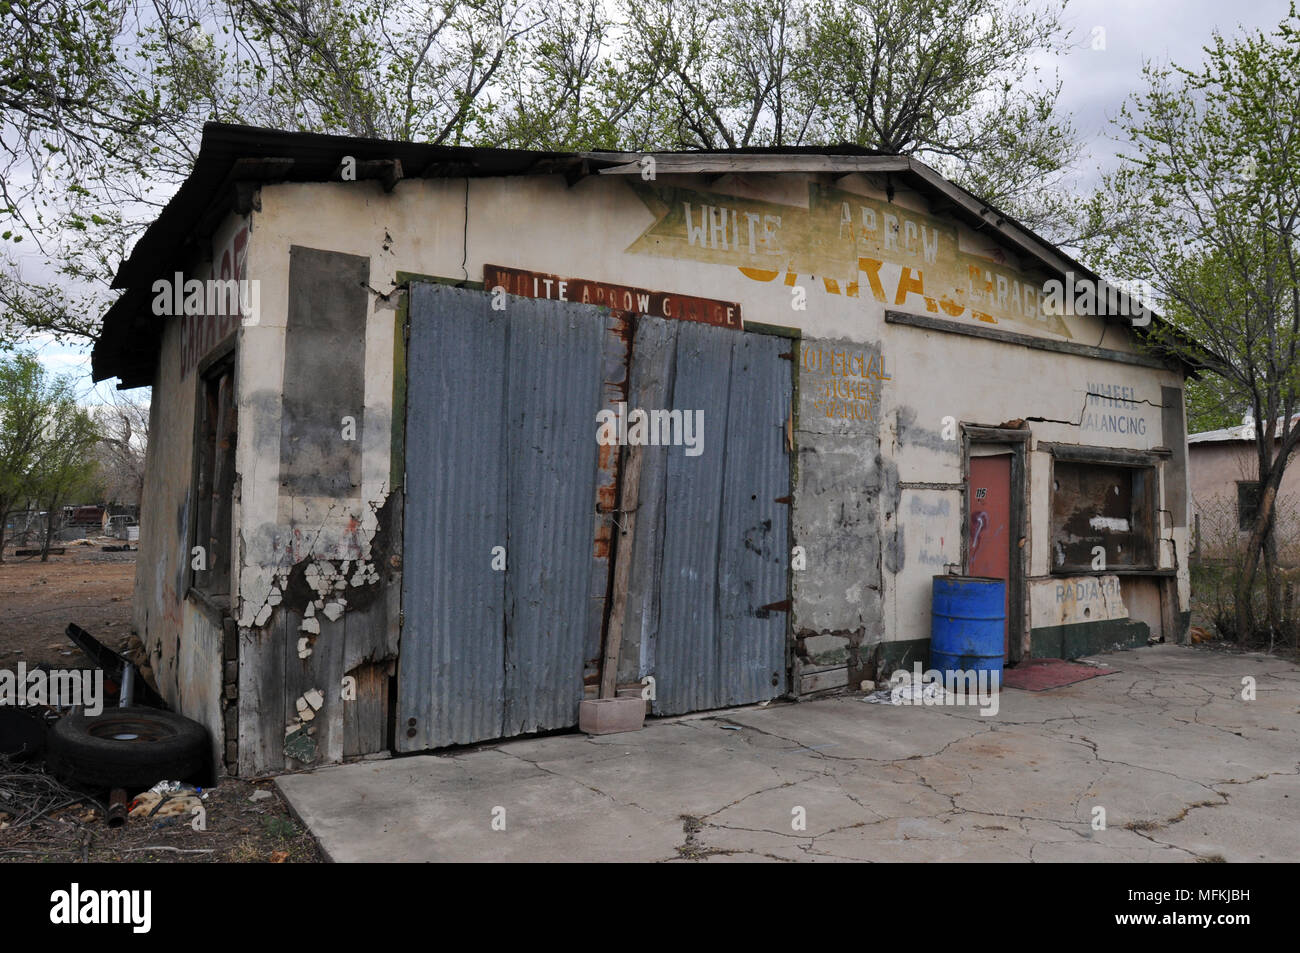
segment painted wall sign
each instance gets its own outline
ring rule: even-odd
[[[1033,627],[1078,624],[1128,618],[1129,614],[1123,599],[1123,588],[1117,575],[1104,575],[1041,580],[1030,580]]]
[[[1148,431],[1147,419],[1144,412],[1151,404],[1136,397],[1137,387],[1114,383],[1088,382],[1086,407],[1080,426],[1080,430],[1145,436]]]
[[[736,303],[650,290],[580,278],[565,278],[554,275],[489,264],[484,266],[484,285],[487,291],[499,286],[514,295],[605,306],[617,311],[625,311],[677,320],[683,320],[742,330],[743,324],[740,305]]]
[[[816,414],[831,419],[874,421],[878,420],[882,382],[893,379],[886,372],[884,356],[860,346],[836,346],[842,342],[820,343],[802,345],[800,387],[807,390]]]
[[[994,324],[1006,322],[1070,338],[1070,332],[1061,317],[1045,310],[1041,283],[987,258],[959,251],[955,226],[949,221],[814,182],[809,184],[809,201],[805,207],[634,181],[628,183],[657,218],[626,251],[735,266],[753,281],[770,282],[783,274],[786,286],[817,277],[828,293],[859,297],[864,280],[871,297],[892,307],[907,307]]]
[[[181,318],[181,377],[186,379],[207,353],[228,337],[240,324],[242,319],[239,314],[222,314],[209,316],[204,315],[186,315]],[[247,280],[247,255],[248,229],[245,224],[236,232],[219,257],[215,253],[213,258],[215,275],[220,280]]]

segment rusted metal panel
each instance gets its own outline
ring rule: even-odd
[[[555,301],[515,301],[504,311],[493,310],[490,294],[416,283],[411,290],[403,613],[397,711],[397,747],[409,751],[574,725],[582,696],[588,613],[593,589],[592,518],[597,472],[596,414],[602,403],[602,363],[609,326],[609,312]]]
[[[489,290],[499,286],[512,295],[603,306],[611,309],[667,319],[701,323],[743,331],[741,309],[738,303],[667,292],[662,292],[582,278],[571,278],[489,264],[484,267],[484,287]]]

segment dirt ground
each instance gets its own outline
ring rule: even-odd
[[[80,861],[95,862],[318,862],[322,859],[313,840],[293,818],[272,784],[223,778],[203,802],[206,830],[193,830],[191,816],[147,819],[132,817],[122,828],[110,829],[106,822],[106,792],[87,792],[85,799],[53,810],[46,815],[19,822],[19,814],[31,808],[32,767],[0,761],[0,862]],[[86,545],[68,542],[64,556],[52,555],[47,563],[6,553],[0,568],[0,668],[13,669],[21,660],[30,667],[43,662],[58,668],[87,668],[90,662],[63,634],[68,622],[74,622],[114,650],[122,650],[131,635],[131,601],[137,553],[101,551],[100,546],[118,544],[117,540],[101,539]],[[78,797],[82,792],[68,792],[60,801]]]
[[[64,555],[51,555],[48,562],[42,564],[37,557],[14,557],[9,549],[0,568],[0,665],[10,667],[22,660],[30,666],[43,662],[59,668],[80,668],[89,662],[64,633],[68,623],[74,622],[111,648],[119,650],[131,633],[131,603],[137,552],[103,552],[99,546],[120,544],[120,540],[90,540],[91,545],[67,542]]]
[[[25,769],[0,761],[0,862],[176,862],[199,863],[227,862],[314,863],[322,860],[314,840],[294,819],[271,782],[251,783],[226,777],[203,799],[205,831],[192,828],[195,818],[186,814],[161,818],[130,817],[122,828],[109,828],[102,794],[17,827],[5,818],[10,805],[3,794],[13,785],[14,773]]]

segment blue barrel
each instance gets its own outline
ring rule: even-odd
[[[1006,583],[1002,579],[949,575],[933,576],[930,667],[940,671],[998,671],[1000,681],[1004,659],[1004,635],[1006,620]]]

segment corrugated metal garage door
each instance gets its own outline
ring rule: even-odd
[[[597,453],[594,422],[601,403],[601,345],[608,313],[602,309],[511,297],[507,311],[493,311],[489,294],[418,283],[411,290],[408,371],[407,457],[403,610],[396,739],[398,750],[410,751],[574,725],[582,696],[584,623],[591,580],[593,507]],[[505,571],[492,569],[495,547],[505,547]]]
[[[682,447],[648,447],[642,466],[640,499],[625,631],[641,648],[640,674],[655,677],[655,714],[671,714],[756,702],[785,694],[787,682],[785,612],[761,608],[787,600],[789,462],[784,431],[790,407],[792,364],[779,356],[792,349],[787,339],[642,316],[634,342],[629,407],[704,409],[703,453],[688,457]]]
[[[592,553],[598,458],[596,431],[612,317],[602,309],[511,296],[507,310],[494,312],[489,294],[418,283],[411,291],[406,442],[405,560],[396,748],[411,751],[575,725],[583,693],[584,639],[592,591],[602,591],[611,565]],[[786,614],[762,607],[787,600],[789,462],[785,444],[792,375],[787,339],[640,315],[635,322],[627,407],[704,412],[702,453],[689,456],[683,446],[644,446],[637,528],[630,548],[614,557],[632,559],[625,626],[639,650],[635,674],[656,677],[656,713],[669,714],[755,702],[786,692]],[[506,571],[492,569],[494,547],[506,547]]]

